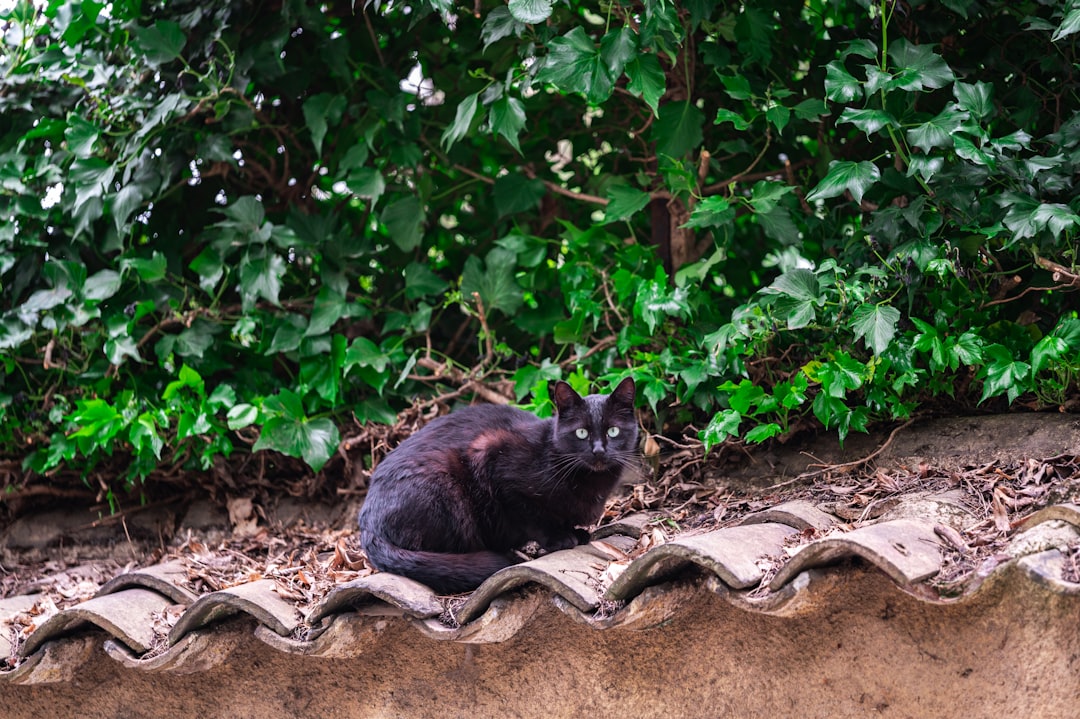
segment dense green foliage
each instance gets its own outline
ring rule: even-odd
[[[1080,358],[1076,257],[1080,204],[1073,187],[1080,150],[1077,50],[1080,10],[1071,2],[634,1],[593,3],[542,0],[307,3],[88,1],[18,3],[4,14],[0,104],[0,447],[35,473],[86,472],[111,456],[126,458],[130,484],[177,463],[203,469],[238,446],[277,449],[319,468],[336,452],[344,421],[388,422],[415,398],[505,381],[519,401],[546,412],[546,381],[565,376],[580,386],[632,374],[660,429],[695,425],[708,448],[733,436],[756,442],[817,422],[845,435],[947,396],[960,405],[1065,405],[1076,395]]]

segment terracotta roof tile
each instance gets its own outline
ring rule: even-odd
[[[47,641],[64,636],[87,624],[96,625],[137,653],[149,652],[155,642],[154,616],[174,604],[170,599],[154,591],[138,588],[131,588],[114,593],[93,598],[58,612],[33,631],[19,650],[19,655],[24,658],[33,654]]]
[[[845,534],[826,537],[803,546],[775,575],[768,588],[775,591],[807,569],[824,566],[845,558],[860,557],[883,571],[903,588],[933,577],[942,568],[941,541],[935,533],[933,524],[914,520],[901,519],[882,522],[859,528]]]

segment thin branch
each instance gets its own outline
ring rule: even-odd
[[[1041,257],[1036,257],[1035,260],[1039,266],[1053,273],[1053,280],[1058,281],[1065,280],[1067,286],[1080,288],[1080,276],[1061,265]]]
[[[1044,291],[1067,290],[1078,289],[1071,283],[1047,287],[1028,287],[1018,294],[1014,296],[991,301],[981,305],[980,309],[986,308],[994,305],[1003,304],[1018,300],[1028,293],[1035,291]]]
[[[829,472],[849,470],[863,465],[871,461],[889,447],[898,433],[912,424],[915,419],[910,419],[894,429],[883,444],[873,452],[863,458],[849,462],[831,465],[826,464],[810,465],[820,467],[818,470],[803,473],[792,479],[769,486],[767,490],[772,490],[793,484],[808,479],[815,478]]]
[[[591,348],[581,355],[572,357],[560,363],[560,366],[565,367],[584,360],[593,355],[608,348],[616,342],[617,337],[613,335],[595,342]]]
[[[790,170],[786,167],[782,169],[777,169],[752,173],[742,172],[720,182],[707,186],[702,189],[702,194],[707,195],[716,194],[724,190],[731,184],[735,182],[750,182],[758,180],[762,180],[782,175],[786,172],[793,172],[794,170],[809,166],[814,162],[814,158],[806,158],[794,163],[788,163]]]
[[[495,183],[494,179],[485,176],[460,164],[453,165],[453,169],[457,170],[476,179],[492,185]]]
[[[385,66],[385,61],[380,48],[377,36],[375,32],[369,16],[365,8],[362,14],[376,54],[376,56],[380,65]]]
[[[605,206],[609,204],[609,199],[593,195],[573,191],[562,187],[553,182],[547,180],[543,180],[544,185],[553,192],[570,198],[595,204]]]
[[[483,302],[478,292],[473,292],[472,294],[477,306],[477,312],[484,338],[485,344],[485,356],[481,366],[488,367],[494,358],[494,345],[492,332],[488,324],[485,307]]]

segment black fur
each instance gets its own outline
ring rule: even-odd
[[[636,456],[638,431],[633,408],[635,387],[628,377],[609,395],[580,396],[565,382],[555,382],[551,388],[557,416],[545,421],[517,408],[490,405],[465,408],[438,419],[404,441],[381,462],[372,475],[366,499],[358,515],[364,550],[375,568],[415,579],[444,594],[471,590],[496,571],[518,561],[511,551],[535,540],[546,552],[572,547],[587,540],[588,534],[576,528],[593,524],[600,518],[606,500]],[[576,436],[579,429],[588,430],[586,440]]]

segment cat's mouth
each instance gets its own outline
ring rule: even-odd
[[[614,468],[614,463],[605,458],[595,458],[597,459],[587,460],[583,462],[584,466],[590,470],[595,472],[606,471],[610,470]]]

